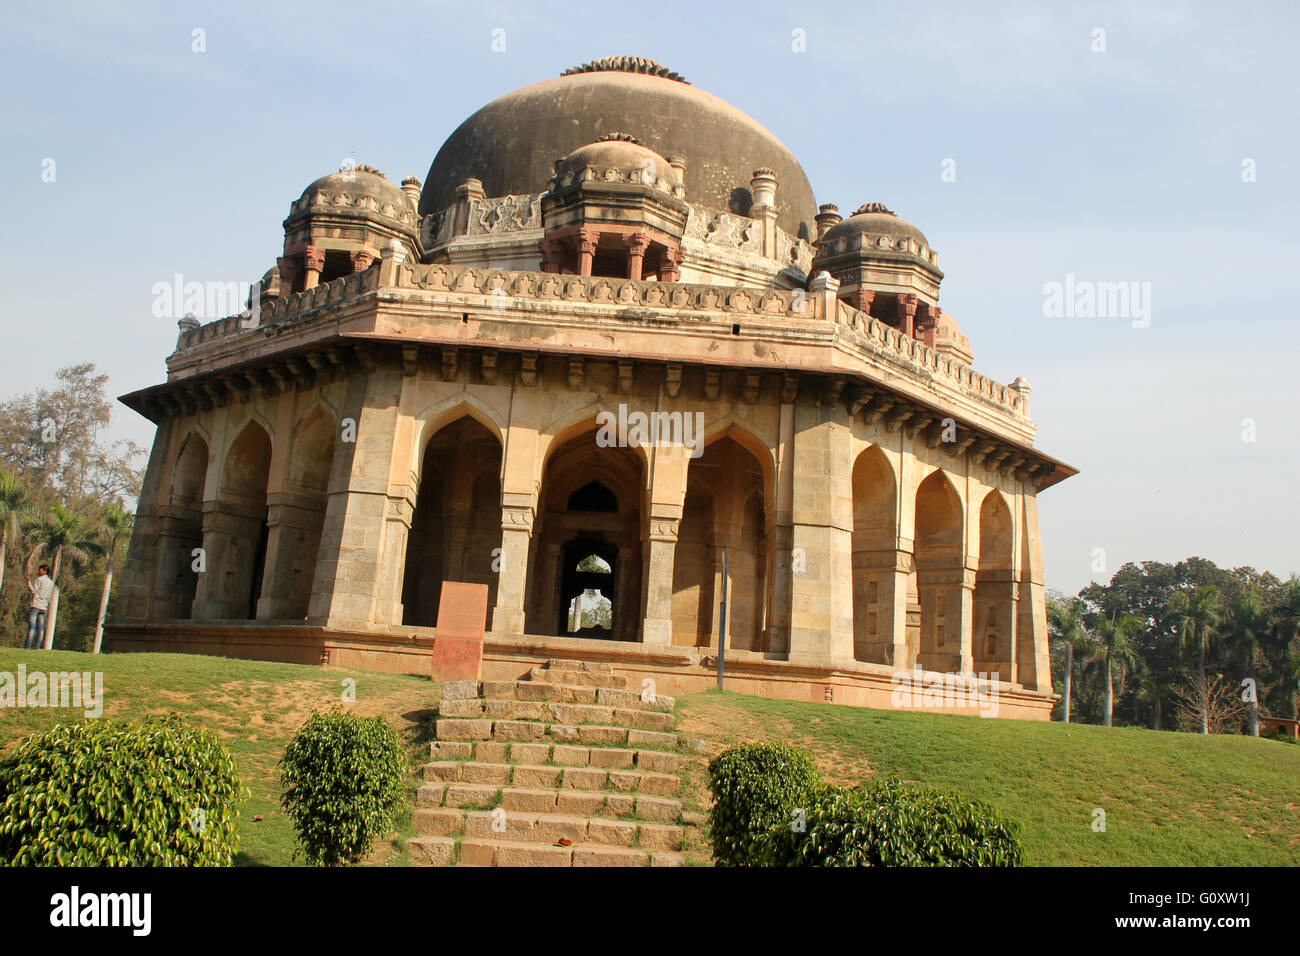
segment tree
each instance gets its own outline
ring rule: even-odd
[[[1207,693],[1210,686],[1206,679],[1206,659],[1209,652],[1211,639],[1220,620],[1219,601],[1219,589],[1212,585],[1206,585],[1191,592],[1181,591],[1174,594],[1170,602],[1170,609],[1179,628],[1183,648],[1194,647],[1197,654],[1197,690]],[[1209,734],[1208,714],[1211,706],[1208,698],[1202,700],[1200,706],[1202,717],[1201,733]]]
[[[1203,728],[1202,733],[1221,733],[1238,730],[1246,708],[1237,687],[1221,674],[1206,678],[1199,675],[1190,676],[1174,689],[1173,694],[1176,712],[1182,725]]]
[[[116,553],[122,542],[129,539],[133,524],[133,515],[125,511],[118,502],[112,502],[103,508],[95,530],[106,556],[106,567],[94,636],[93,653],[100,654],[104,626],[113,578]]]
[[[105,442],[100,435],[110,424],[114,404],[107,392],[108,375],[98,374],[94,364],[88,362],[58,370],[57,385],[53,390],[41,389],[0,402],[0,462],[29,487],[30,496],[44,503],[55,495],[68,502],[90,497],[102,502],[138,495],[142,471],[134,465],[144,450],[130,441]]]
[[[1142,674],[1138,681],[1138,698],[1152,708],[1152,730],[1162,730],[1164,701],[1169,697],[1172,687],[1169,683],[1153,674],[1148,670]]]
[[[1271,628],[1270,615],[1263,607],[1258,588],[1253,586],[1233,599],[1223,617],[1221,628],[1229,653],[1238,659],[1244,669],[1246,678],[1254,682],[1253,693],[1250,698],[1248,734],[1258,738],[1259,698],[1259,677],[1257,662]]]
[[[1097,637],[1097,644],[1090,661],[1104,668],[1105,683],[1104,726],[1111,727],[1113,722],[1114,678],[1117,671],[1122,674],[1138,660],[1130,644],[1130,636],[1141,627],[1142,621],[1137,616],[1129,614],[1113,614],[1109,617],[1100,615],[1094,625]]]
[[[20,520],[27,510],[27,496],[25,487],[9,472],[0,470],[0,586],[2,586],[8,542],[13,538],[21,536]]]
[[[99,547],[81,514],[65,508],[60,502],[55,502],[36,518],[27,530],[28,539],[36,545],[28,561],[29,568],[39,556],[53,554],[51,577],[56,588],[46,623],[44,648],[52,649],[57,613],[57,599],[61,568],[65,554],[71,564],[84,564]]]
[[[1066,659],[1063,671],[1063,722],[1069,723],[1071,715],[1072,684],[1075,650],[1089,644],[1089,637],[1084,621],[1086,607],[1082,601],[1076,598],[1068,600],[1051,600],[1048,605],[1048,620],[1050,633],[1065,647]]]

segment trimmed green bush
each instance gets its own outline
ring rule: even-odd
[[[864,790],[827,789],[817,798],[798,827],[786,825],[772,827],[755,858],[770,866],[1020,866],[1023,861],[1023,849],[1018,837],[1018,825],[1010,822],[993,806],[952,793],[906,786],[894,778]]]
[[[0,763],[0,862],[12,865],[57,866],[231,866],[238,839],[236,829],[241,788],[237,767],[229,751],[211,731],[188,726],[173,715],[134,723],[106,718],[59,725],[26,739]]]
[[[732,866],[758,865],[753,855],[766,835],[776,825],[788,825],[797,809],[809,807],[821,789],[818,773],[809,755],[801,749],[780,743],[760,743],[733,746],[714,759],[709,765],[709,780],[714,799],[711,815],[711,835],[714,859],[719,865]]]
[[[337,710],[327,713],[314,712],[286,747],[281,763],[282,805],[295,826],[302,852],[312,864],[330,866],[359,862],[375,840],[392,830],[398,808],[406,794],[407,761],[399,735],[382,716],[365,718]]]

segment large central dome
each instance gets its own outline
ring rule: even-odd
[[[453,204],[456,187],[469,177],[480,179],[488,196],[545,191],[556,160],[614,130],[627,132],[656,153],[685,162],[686,200],[747,216],[751,201],[749,184],[754,170],[765,166],[777,172],[778,224],[790,234],[810,240],[815,237],[815,202],[811,186],[797,160],[775,136],[752,118],[717,97],[693,87],[657,63],[639,58],[615,57],[584,65],[558,78],[537,83],[501,97],[479,110],[454,131],[436,155],[424,186],[419,210],[422,215]]]

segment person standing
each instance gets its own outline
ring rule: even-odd
[[[29,649],[43,647],[46,614],[54,589],[54,584],[48,573],[50,568],[43,564],[38,567],[38,576],[34,583],[28,576],[26,580],[32,595],[29,611],[28,635],[25,647]]]

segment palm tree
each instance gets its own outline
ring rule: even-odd
[[[1250,736],[1259,737],[1259,690],[1257,676],[1256,660],[1272,627],[1270,616],[1262,606],[1258,590],[1253,584],[1232,602],[1223,618],[1222,627],[1229,651],[1241,659],[1247,677],[1255,682],[1254,694],[1250,702],[1248,732]]]
[[[29,564],[39,555],[53,553],[52,578],[55,588],[46,624],[44,646],[47,651],[52,648],[57,614],[58,586],[60,572],[65,555],[72,564],[80,565],[88,561],[91,553],[99,548],[81,515],[64,507],[60,502],[54,502],[48,510],[37,516],[27,529],[27,536],[36,546],[29,560]]]
[[[26,488],[10,472],[0,472],[0,587],[2,587],[7,547],[11,535],[17,537],[21,535],[20,520],[27,510]]]
[[[100,541],[100,545],[106,553],[106,567],[93,643],[93,653],[100,654],[104,625],[114,571],[115,556],[120,543],[125,539],[129,538],[133,523],[133,515],[125,511],[118,502],[112,502],[103,508],[96,528]]]
[[[1138,659],[1129,641],[1130,636],[1142,626],[1143,620],[1132,614],[1113,614],[1110,618],[1100,615],[1096,622],[1097,645],[1091,660],[1105,668],[1104,726],[1112,727],[1114,693],[1114,677],[1117,671],[1121,673],[1137,663]]]
[[[1218,587],[1208,584],[1189,593],[1182,591],[1175,593],[1170,603],[1170,607],[1180,631],[1183,647],[1195,646],[1197,650],[1197,669],[1199,693],[1201,706],[1201,732],[1208,735],[1208,686],[1206,682],[1206,659],[1212,638],[1220,620]]]
[[[1148,671],[1140,677],[1138,685],[1138,698],[1152,707],[1154,730],[1162,730],[1163,705],[1171,690],[1171,686],[1166,679],[1159,677]]]
[[[1066,646],[1066,661],[1063,678],[1064,690],[1063,722],[1069,723],[1071,715],[1072,685],[1075,648],[1086,646],[1090,641],[1084,621],[1085,607],[1081,601],[1074,599],[1067,603],[1060,601],[1052,601],[1048,607],[1049,627],[1058,640]]]

